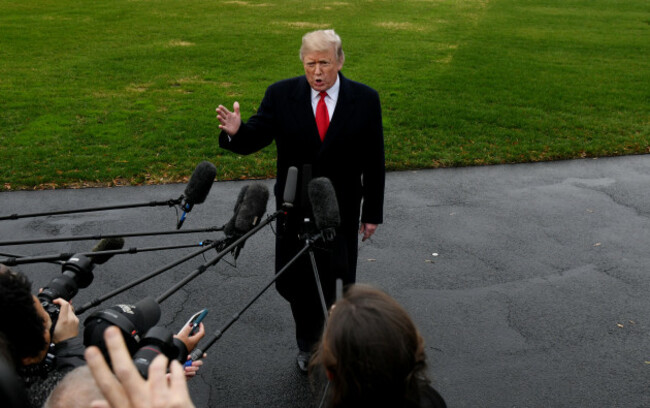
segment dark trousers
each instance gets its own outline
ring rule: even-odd
[[[309,252],[306,252],[291,265],[276,282],[276,289],[290,303],[296,329],[296,340],[300,351],[311,351],[321,338],[325,318],[316,283]],[[341,278],[344,285],[354,283],[356,278],[357,246],[357,227],[344,230],[339,228],[333,242],[323,243],[322,239],[317,241],[313,248],[327,311],[335,300],[336,279]],[[305,241],[300,239],[297,232],[289,230],[279,235],[276,240],[276,272],[280,271],[305,245]]]

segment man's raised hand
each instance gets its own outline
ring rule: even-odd
[[[233,112],[229,111],[225,106],[221,105],[216,109],[217,114],[217,118],[220,123],[219,128],[224,131],[229,135],[235,135],[238,131],[241,124],[241,120],[240,107],[238,102],[234,102],[233,107]]]

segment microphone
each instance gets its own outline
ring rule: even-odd
[[[223,242],[216,250],[221,251],[232,242],[251,230],[254,226],[258,224],[266,209],[269,196],[268,189],[263,184],[257,183],[242,187],[238,196],[235,206],[233,216],[224,227],[224,232],[227,238]],[[233,254],[236,260],[245,243],[243,242],[233,249]]]
[[[91,252],[100,252],[118,250],[122,249],[125,243],[124,239],[120,237],[114,238],[105,238],[101,240],[92,248]],[[114,254],[109,253],[95,256],[91,257],[94,264],[102,264],[109,260]]]
[[[181,206],[183,213],[177,224],[177,229],[180,229],[184,222],[187,214],[190,212],[195,204],[200,204],[204,202],[211,188],[216,176],[216,167],[211,162],[203,161],[196,167],[190,179],[182,197],[182,201]]]
[[[334,239],[335,233],[335,229],[339,227],[340,223],[340,217],[338,204],[335,191],[330,180],[324,177],[320,177],[311,180],[308,185],[308,195],[312,208],[314,216],[314,220],[317,228],[321,233],[323,237],[326,241],[330,241]]]
[[[266,210],[269,194],[268,188],[264,185],[260,183],[252,183],[245,192],[240,206],[235,219],[234,228],[236,234],[242,235],[249,231],[259,223]]]
[[[226,225],[225,225],[223,229],[224,233],[227,237],[231,237],[236,235],[235,225],[237,217],[239,213],[240,208],[245,196],[249,186],[247,185],[242,187],[240,191],[234,208],[233,215]]]
[[[292,208],[295,197],[297,184],[298,170],[295,166],[291,166],[288,170],[283,197],[283,206],[286,208]]]

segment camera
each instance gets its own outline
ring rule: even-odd
[[[187,346],[180,340],[173,337],[173,333],[168,329],[160,326],[155,326],[148,331],[140,343],[140,347],[133,356],[133,360],[136,367],[143,378],[147,379],[149,366],[155,357],[163,353],[170,361],[175,359],[182,363],[184,363],[188,354]]]
[[[53,300],[59,298],[69,301],[77,294],[79,288],[86,288],[91,284],[94,278],[92,271],[94,267],[93,261],[88,257],[77,253],[62,264],[62,274],[52,279],[37,296],[43,307],[50,317],[52,321],[52,328],[56,325],[61,307],[53,303]]]
[[[86,347],[94,345],[98,347],[102,352],[107,360],[109,361],[107,350],[104,341],[103,334],[106,328],[113,325],[118,327],[121,331],[130,354],[132,355],[141,348],[141,343],[149,329],[153,327],[158,323],[161,313],[160,305],[152,297],[147,297],[134,304],[121,304],[115,305],[106,309],[95,311],[84,321],[84,344]]]

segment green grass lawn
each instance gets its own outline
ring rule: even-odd
[[[334,28],[341,35],[346,54],[345,75],[378,89],[382,99],[388,168],[393,170],[519,162],[644,153],[650,152],[650,9],[646,0],[381,0],[325,2],[317,1],[98,0],[90,2],[67,0],[6,0],[0,3],[0,190],[73,186],[155,183],[187,180],[198,162],[206,159],[218,165],[218,179],[273,177],[275,172],[274,147],[244,158],[218,149],[215,106],[240,101],[244,119],[254,113],[268,84],[303,72],[298,53],[302,33],[319,28]]]

